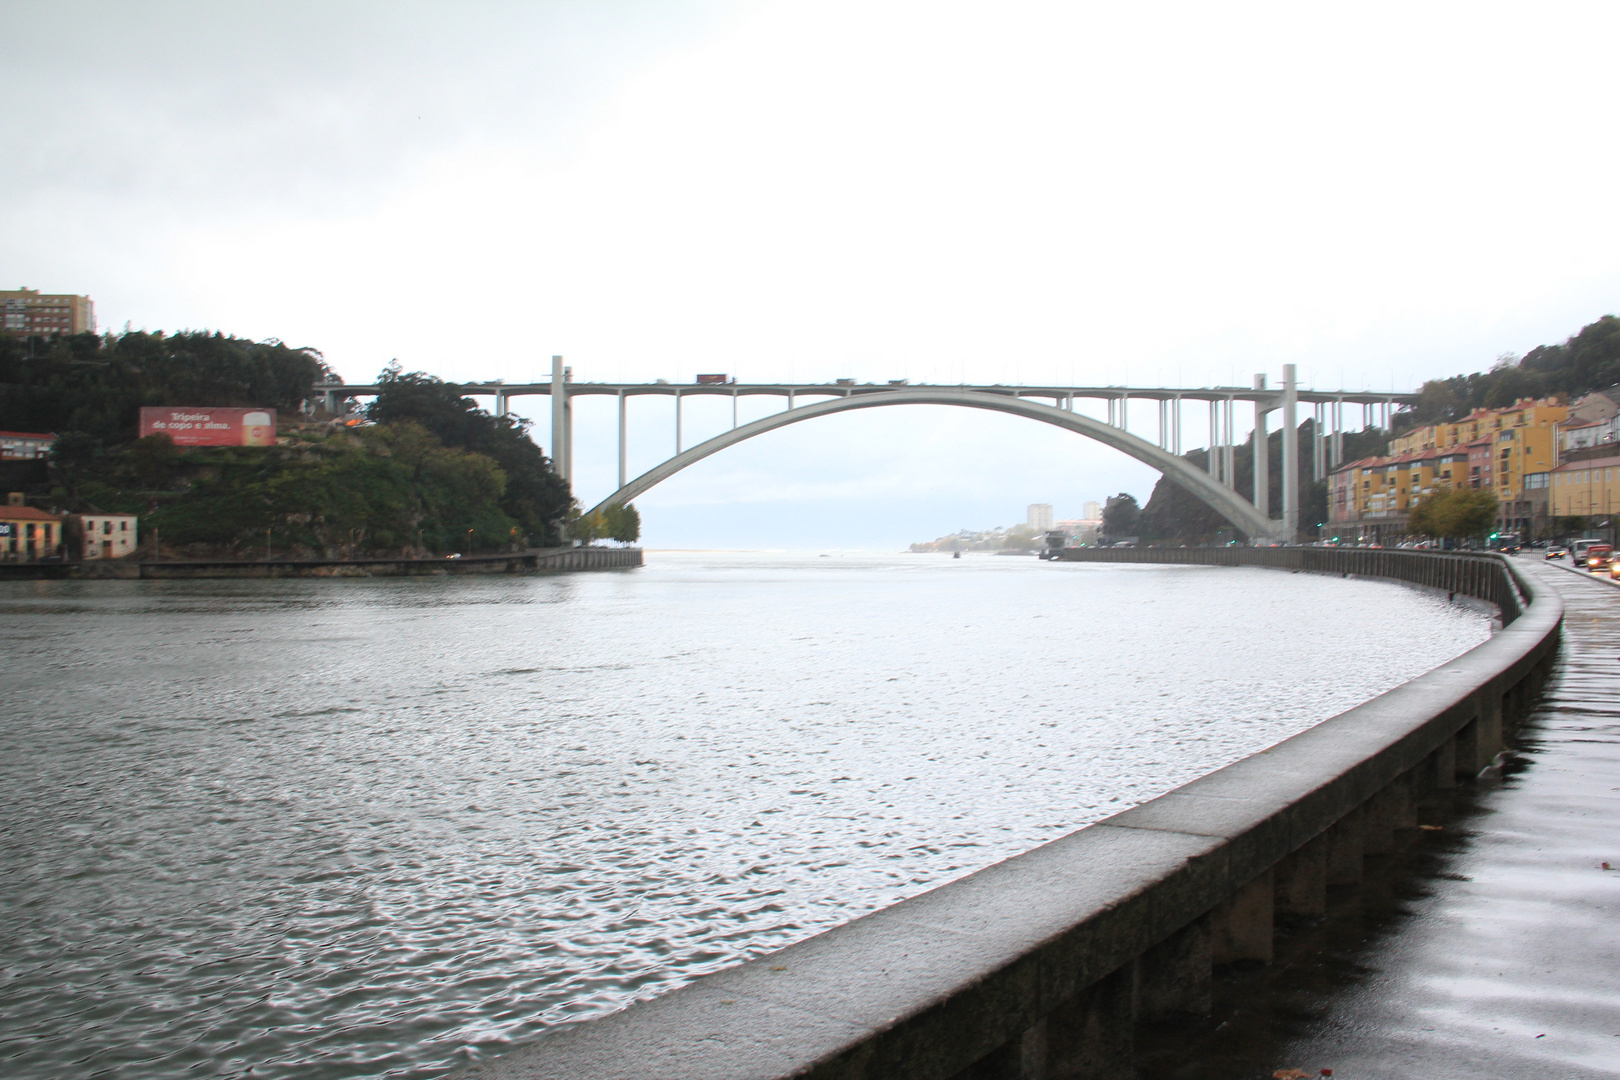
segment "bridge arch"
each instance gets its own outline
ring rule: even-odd
[[[858,409],[914,404],[945,405],[983,409],[1035,419],[1092,438],[1157,469],[1251,537],[1270,538],[1280,525],[1261,515],[1255,506],[1184,459],[1121,429],[1083,415],[1011,395],[945,388],[915,388],[852,395],[785,410],[740,426],[690,448],[636,477],[592,508],[592,512],[627,503],[664,480],[720,450],[781,427],[827,415]]]

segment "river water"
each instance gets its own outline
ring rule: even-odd
[[[1438,665],[1489,636],[1487,617],[1403,586],[1254,569],[1056,564],[992,556],[650,553],[644,570],[563,576],[317,581],[0,583],[0,664],[4,664],[0,905],[0,1075],[11,1077],[425,1078],[780,946],[1027,849],[1259,749]]]

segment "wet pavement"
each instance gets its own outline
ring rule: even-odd
[[[1536,709],[1513,736],[1508,753],[1473,786],[1426,806],[1399,854],[1368,863],[1365,883],[1334,890],[1329,918],[1279,927],[1278,961],[1269,967],[1220,972],[1215,1012],[1206,1023],[1143,1033],[1138,1042],[1141,1080],[1226,1080],[1330,1074],[1336,1080],[1367,1078],[1481,1078],[1559,1080],[1620,1077],[1620,588],[1525,556],[1519,566],[1562,594],[1566,603],[1565,643]]]

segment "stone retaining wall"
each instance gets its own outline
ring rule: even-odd
[[[1503,630],[1459,658],[1283,742],[1123,813],[918,896],[608,1017],[564,1028],[542,1041],[458,1073],[465,1080],[602,1080],[827,1078],[921,1080],[1131,1076],[1135,1022],[1207,1012],[1214,964],[1271,960],[1275,916],[1324,913],[1328,885],[1359,881],[1365,856],[1391,851],[1398,830],[1415,826],[1418,800],[1476,775],[1502,747],[1504,723],[1524,712],[1551,664],[1562,619],[1562,601],[1520,576],[1501,557],[1400,551],[1296,549],[1131,550],[1096,552],[1096,561],[1239,564],[1395,578],[1484,599],[1502,607]]]
[[[138,562],[134,557],[77,562],[0,564],[0,580],[83,579],[195,579],[228,578],[438,576],[453,574],[530,573],[609,570],[643,566],[643,553],[640,548],[564,547],[451,559],[419,558],[367,558],[347,560],[297,559],[249,560],[233,559]]]
[[[205,578],[436,576],[450,574],[492,574],[604,570],[643,566],[642,549],[595,547],[563,547],[453,559],[411,558],[375,558],[344,560],[187,560],[126,564],[138,569],[124,575],[150,579]]]

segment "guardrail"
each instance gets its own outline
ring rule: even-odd
[[[1502,609],[1503,630],[1445,665],[1265,750],[1115,816],[923,894],[611,1016],[561,1029],[542,1041],[456,1074],[464,1080],[654,1080],[658,1078],[904,1080],[1131,1076],[1134,1023],[1209,1011],[1214,964],[1271,960],[1276,914],[1324,914],[1328,885],[1359,881],[1365,856],[1392,851],[1397,829],[1415,826],[1418,800],[1477,774],[1503,746],[1504,721],[1522,714],[1551,664],[1562,619],[1561,599],[1523,578],[1501,557],[1383,550],[1295,549],[1146,549],[1093,552],[1088,561],[1237,564],[1395,578],[1486,600]]]

